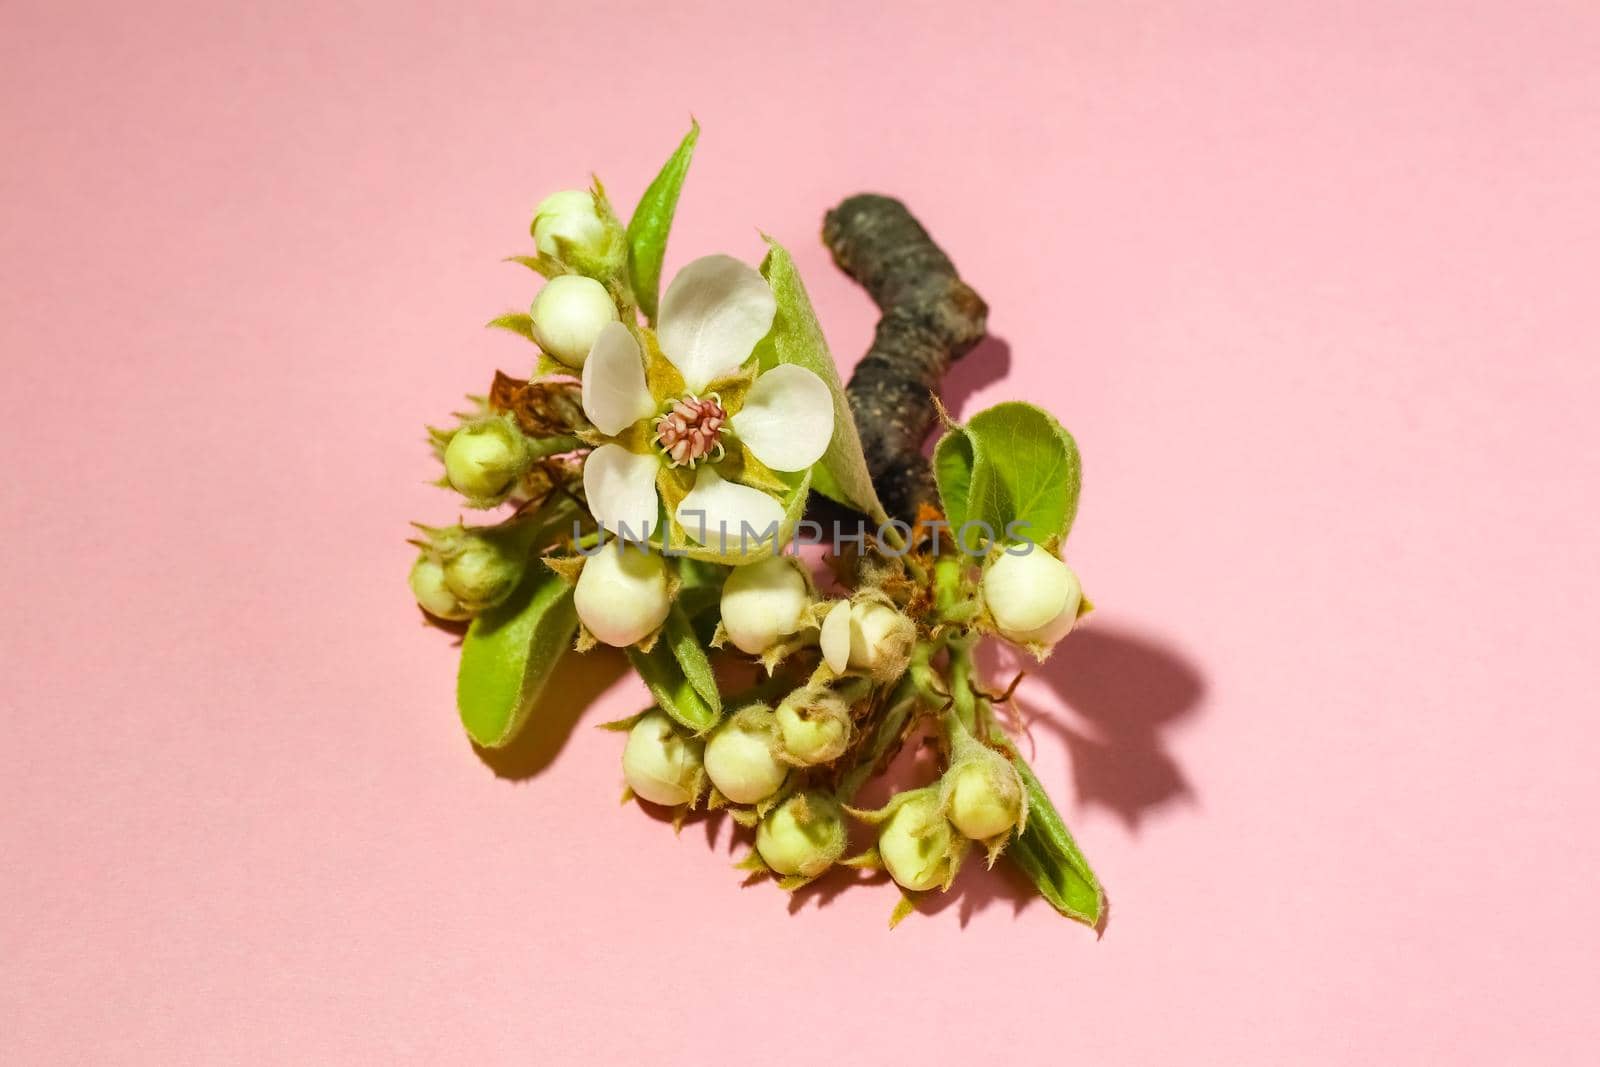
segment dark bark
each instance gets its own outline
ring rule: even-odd
[[[930,465],[921,449],[937,418],[932,399],[953,360],[965,355],[984,338],[988,305],[958,275],[950,260],[900,201],[871,193],[849,197],[824,217],[823,239],[838,266],[864,287],[882,312],[871,348],[852,374],[846,389],[873,481],[889,516],[914,522],[921,504],[939,505]]]

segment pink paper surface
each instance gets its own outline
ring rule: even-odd
[[[1067,1063],[1083,1064],[1580,1063],[1600,1058],[1596,836],[1599,419],[1600,7],[1581,3],[655,4],[46,4],[0,6],[0,499],[0,1058],[8,1062]],[[499,368],[526,370],[529,348],[480,324],[532,299],[533,277],[498,258],[525,251],[533,204],[597,171],[629,206],[694,113],[705,127],[667,265],[717,250],[757,259],[761,229],[793,248],[841,364],[865,350],[876,314],[817,242],[821,212],[849,192],[883,190],[906,198],[993,307],[993,340],[953,376],[959,410],[1020,397],[1050,406],[1079,438],[1087,477],[1070,556],[1101,611],[1022,687],[1040,770],[1108,888],[1112,912],[1103,939],[1058,917],[1013,877],[963,875],[954,894],[888,932],[889,885],[785,898],[771,887],[739,888],[728,828],[684,832],[618,804],[620,738],[591,728],[645,702],[616,659],[597,655],[565,678],[537,743],[487,767],[455,721],[451,638],[423,627],[405,588],[407,521],[454,518],[420,434]]]

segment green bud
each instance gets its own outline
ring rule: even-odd
[[[756,833],[756,848],[766,865],[779,875],[813,878],[823,873],[837,861],[844,851],[847,841],[847,830],[842,809],[833,797],[819,791],[807,791],[788,798],[761,821]]]
[[[645,800],[665,806],[675,806],[692,803],[700,790],[703,754],[703,743],[681,733],[671,719],[661,711],[651,711],[642,716],[630,731],[622,757],[624,777],[633,792]]]
[[[453,433],[444,449],[443,457],[447,481],[475,507],[491,507],[501,503],[531,466],[531,458],[526,441],[510,415],[476,418]]]
[[[707,775],[721,794],[734,803],[755,804],[774,794],[782,785],[789,769],[776,755],[776,723],[773,711],[764,704],[755,704],[743,709],[716,729],[706,744],[704,759]]]
[[[790,693],[780,704],[775,715],[784,757],[794,764],[808,766],[830,762],[844,753],[851,739],[852,723],[849,705],[830,688],[809,686]]]
[[[610,239],[607,225],[598,212],[593,194],[585,190],[565,190],[552,194],[539,204],[532,222],[531,231],[537,250],[542,254],[559,260],[566,253],[597,260],[606,253]]]
[[[463,606],[446,584],[442,565],[431,553],[425,551],[420,554],[409,573],[409,585],[419,605],[429,614],[440,619],[450,621],[461,621],[471,618],[472,612]]]
[[[926,788],[902,795],[892,802],[890,812],[882,824],[878,840],[878,850],[882,863],[895,882],[909,891],[922,891],[946,885],[953,878],[965,847],[965,840],[958,841],[951,825],[942,812],[937,790]]]
[[[949,820],[964,836],[972,840],[985,841],[1007,833],[1019,824],[1023,809],[1023,789],[1015,769],[996,754],[996,761],[972,760],[952,766],[947,776],[949,780]]]

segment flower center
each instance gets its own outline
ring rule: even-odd
[[[703,399],[690,395],[678,400],[656,422],[656,439],[672,466],[686,465],[691,467],[711,453],[715,453],[714,459],[720,459],[724,449],[719,439],[728,416],[715,393]]]

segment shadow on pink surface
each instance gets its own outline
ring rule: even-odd
[[[1072,766],[1073,787],[1079,807],[1102,807],[1116,814],[1135,835],[1143,819],[1160,810],[1196,796],[1195,789],[1167,747],[1166,733],[1176,724],[1195,715],[1206,684],[1196,667],[1160,640],[1106,623],[1092,622],[1063,642],[1043,665],[1018,661],[990,647],[980,659],[990,679],[1007,680],[1019,669],[1029,672],[1016,694],[1029,746],[1040,729],[1058,736],[1066,745]],[[1037,695],[1041,681],[1059,698],[1057,708],[1043,707]]]
[[[498,749],[474,748],[480,759],[500,778],[516,780],[531,778],[547,768],[566,744],[582,714],[627,673],[627,661],[619,651],[598,647],[585,655],[565,655],[546,684],[545,696],[531,713],[537,717],[508,746]]]

